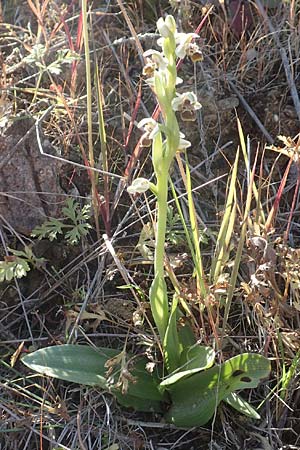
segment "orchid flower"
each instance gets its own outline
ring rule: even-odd
[[[195,43],[190,43],[186,51],[188,53],[186,53],[187,55],[191,60],[193,62],[203,61],[203,54],[199,46]]]
[[[165,70],[166,69],[168,65],[168,61],[167,60],[163,55],[162,53],[152,49],[150,49],[143,53],[144,58],[145,57],[149,57],[156,66],[157,69]]]
[[[147,137],[151,140],[159,133],[159,125],[154,119],[150,118],[144,118],[137,124],[138,128],[143,129],[144,129],[145,133],[147,133]]]
[[[174,111],[180,111],[183,109],[188,108],[196,110],[201,109],[202,105],[198,102],[197,98],[194,92],[187,92],[182,94],[176,93],[176,97],[172,101],[172,107]]]
[[[177,33],[175,37],[176,44],[178,44],[178,45],[175,52],[177,57],[178,57],[182,59],[186,56],[193,39],[198,37],[198,35],[194,33]]]

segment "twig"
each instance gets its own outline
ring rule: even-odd
[[[0,406],[3,411],[8,414],[18,423],[23,423],[24,427],[28,429],[39,437],[41,436],[41,435],[40,431],[35,429],[34,427],[27,424],[26,421],[22,421],[23,416],[18,415],[11,410],[2,403],[1,402]],[[58,442],[53,440],[53,439],[48,437],[46,434],[42,434],[42,438],[46,440],[53,445],[57,446],[63,450],[71,450],[70,447],[66,447],[66,446]]]
[[[36,132],[37,141],[40,153],[45,156],[55,159],[64,163],[67,164],[81,168],[87,170],[87,169],[93,172],[97,172],[102,174],[121,179],[125,177],[93,167],[88,167],[85,165],[78,163],[50,154],[44,152],[41,141],[39,129],[41,123],[44,116],[42,118],[37,120],[34,126],[35,126]],[[23,143],[25,139],[32,130],[31,128],[26,134],[23,140],[23,138],[21,139]],[[17,145],[19,145],[20,141],[19,141]],[[1,162],[0,164],[0,170],[1,168]],[[15,147],[14,150],[15,152]]]
[[[30,136],[34,130],[35,128],[35,124],[33,124],[21,139],[15,144],[13,148],[11,148],[7,155],[0,159],[0,170],[5,166],[16,152],[16,151],[20,149],[24,143]],[[43,114],[39,120],[42,121],[48,117],[54,107],[52,104]]]
[[[79,444],[81,448],[81,450],[87,450],[86,446],[84,444],[81,434],[81,422],[80,420],[81,406],[78,408],[77,417],[76,415],[77,427],[77,433]]]
[[[75,322],[69,335],[67,342],[68,343],[72,342],[74,333],[78,328],[80,320],[81,321],[83,313],[85,312],[88,302],[92,295],[95,286],[96,286],[98,279],[102,277],[103,270],[104,268],[104,264],[105,258],[103,258],[91,283],[83,301]]]
[[[278,32],[276,31],[269,18],[260,0],[254,0],[260,13],[268,25],[270,31],[273,35],[281,57],[285,72],[287,81],[293,101],[298,118],[300,121],[300,102],[296,86],[293,77],[288,58],[285,49],[281,45],[280,40],[278,36]]]
[[[248,103],[243,96],[238,90],[235,85],[232,81],[228,80],[228,83],[231,88],[238,97],[241,103],[247,112],[262,132],[268,141],[269,143],[273,144],[274,140],[268,132],[262,123]]]
[[[144,59],[143,54],[144,52],[137,34],[133,25],[121,0],[117,0],[117,2],[121,10],[126,22],[129,29],[136,44],[137,49],[138,51],[139,57],[141,61],[142,67],[144,64]]]

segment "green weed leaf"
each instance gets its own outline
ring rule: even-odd
[[[51,242],[57,239],[58,235],[63,233],[64,224],[60,220],[53,218],[51,218],[51,219],[40,226],[38,226],[32,231],[31,235],[32,237],[36,237],[40,240],[44,238],[48,238]]]
[[[78,224],[78,225],[67,232],[66,231],[65,237],[70,244],[73,245],[77,244],[80,240],[82,236],[86,236],[88,234],[88,230],[92,228],[90,224],[84,223],[86,224]]]
[[[7,281],[11,281],[14,277],[19,278],[25,277],[28,271],[29,273],[30,269],[29,263],[25,260],[19,257],[14,257],[14,259],[12,260],[8,260],[0,261],[0,282]]]
[[[52,218],[40,226],[37,227],[32,231],[31,236],[40,239],[46,238],[52,241],[58,238],[58,235],[65,233],[65,238],[70,245],[76,245],[82,237],[87,235],[91,225],[87,222],[90,218],[90,205],[85,205],[81,208],[78,202],[71,198],[66,199],[66,206],[62,210],[64,217],[62,220]],[[64,223],[68,221],[70,223]]]

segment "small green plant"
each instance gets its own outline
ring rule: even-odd
[[[10,281],[14,278],[21,278],[27,275],[31,268],[30,266],[36,267],[40,267],[45,262],[45,258],[38,258],[33,254],[32,250],[29,246],[25,246],[23,251],[9,249],[11,255],[5,256],[4,260],[0,262],[0,283],[4,281]]]
[[[35,100],[43,77],[47,73],[51,79],[51,75],[60,75],[63,69],[63,65],[70,64],[74,61],[79,59],[79,56],[67,49],[59,50],[56,53],[54,61],[47,63],[46,59],[48,51],[46,47],[42,44],[37,44],[32,47],[31,53],[22,60],[38,70],[38,75],[34,95],[32,102],[33,104]]]
[[[174,208],[172,206],[168,206],[167,215],[167,225],[166,240],[173,245],[177,245],[181,244],[185,242],[185,235],[184,231],[181,226],[181,220],[180,215],[176,212],[174,212]]]
[[[175,288],[175,294],[170,299],[165,278],[165,245],[167,238],[169,175],[171,165],[179,151],[185,153],[191,144],[180,130],[176,115],[178,112],[183,120],[194,120],[201,106],[193,92],[177,93],[175,88],[182,80],[177,76],[176,57],[183,58],[188,54],[194,62],[202,58],[201,50],[192,41],[197,35],[177,32],[175,20],[171,15],[158,20],[157,25],[161,38],[157,41],[162,51],[149,50],[144,53],[146,64],[143,72],[157,99],[162,115],[162,123],[149,118],[143,119],[138,126],[144,130],[145,138],[152,141],[152,159],[156,182],[151,182],[143,178],[136,178],[127,191],[133,195],[143,193],[150,189],[157,198],[157,221],[154,228],[154,277],[149,294],[152,316],[158,333],[157,340],[162,351],[163,364],[149,367],[148,360],[143,356],[132,355],[122,351],[104,348],[95,349],[79,345],[66,345],[44,348],[23,357],[23,363],[35,371],[54,377],[83,384],[99,386],[114,395],[121,404],[142,411],[151,411],[161,412],[169,423],[182,427],[199,426],[208,422],[213,416],[220,402],[224,401],[249,417],[258,418],[258,414],[236,391],[257,386],[259,382],[270,375],[270,361],[259,354],[247,353],[235,356],[220,364],[215,364],[216,351],[197,342],[183,306],[183,301]],[[209,294],[208,284],[205,280],[199,243],[199,234],[194,206],[192,199],[191,178],[187,162],[185,175],[190,221],[190,228],[186,227],[178,201],[176,204],[193,258],[197,280],[198,296],[204,301]],[[224,223],[218,237],[214,263],[210,277],[213,284],[222,274],[230,253],[230,243],[236,209],[235,183],[238,161],[237,155],[232,173]],[[225,318],[233,295],[240,258],[240,254],[234,264],[231,290],[225,302]]]
[[[40,73],[50,72],[50,74],[57,75],[61,74],[64,64],[70,64],[74,61],[78,59],[78,55],[71,52],[67,49],[63,50],[58,50],[56,53],[56,57],[54,61],[46,65],[45,59],[47,55],[47,50],[45,46],[41,44],[37,44],[32,47],[32,50],[30,54],[24,58],[24,62],[26,62],[31,65],[36,66]]]
[[[87,235],[89,230],[93,227],[87,222],[90,218],[90,205],[86,205],[81,208],[78,202],[71,198],[66,199],[66,205],[62,210],[64,218],[60,220],[53,218],[41,225],[37,227],[32,231],[31,236],[40,239],[46,238],[52,241],[58,238],[58,234],[64,234],[66,241],[71,245],[76,245],[82,237]]]

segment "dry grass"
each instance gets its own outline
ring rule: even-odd
[[[185,133],[194,145],[189,154],[198,222],[209,238],[202,248],[207,274],[224,207],[227,176],[241,142],[237,125],[238,115],[245,135],[249,166],[241,166],[238,175],[238,211],[231,254],[235,253],[239,242],[250,174],[256,153],[258,158],[255,180],[258,198],[252,201],[237,288],[232,302],[222,349],[224,357],[247,351],[257,351],[272,358],[273,371],[270,380],[252,394],[251,402],[261,408],[262,421],[245,420],[227,408],[222,409],[215,422],[202,429],[178,430],[162,423],[158,417],[121,410],[112,397],[95,390],[33,375],[18,362],[11,368],[10,358],[23,341],[25,352],[48,345],[76,341],[122,347],[125,342],[132,351],[143,345],[152,350],[154,337],[145,319],[142,326],[132,320],[133,314],[141,316],[148,311],[147,292],[152,276],[152,266],[137,249],[141,228],[154,218],[154,198],[141,196],[132,203],[125,190],[124,177],[149,176],[151,169],[148,150],[135,145],[141,136],[134,122],[155,113],[155,103],[150,91],[141,81],[141,49],[151,48],[156,40],[155,23],[160,14],[173,11],[167,1],[94,2],[91,6],[90,52],[92,81],[92,135],[88,125],[84,52],[78,1],[2,1],[0,32],[1,96],[0,113],[3,135],[11,122],[25,115],[38,119],[48,111],[41,124],[44,139],[51,142],[53,156],[60,158],[60,181],[65,193],[81,202],[92,202],[99,217],[98,234],[92,230],[76,247],[67,246],[64,240],[38,242],[2,217],[0,233],[4,254],[31,244],[35,255],[47,258],[47,264],[29,272],[26,278],[0,284],[0,449],[138,450],[143,449],[299,449],[300,416],[299,383],[300,304],[299,295],[299,177],[298,148],[299,118],[297,89],[299,85],[299,6],[297,1],[280,2],[279,8],[267,10],[267,20],[260,1],[249,2],[248,25],[240,32],[231,25],[230,10],[216,0],[200,33],[205,61],[195,66],[185,60],[179,75],[187,81],[184,87],[194,86],[203,107],[197,122],[186,128]],[[189,256],[175,271],[183,293],[194,313],[199,339],[213,346],[223,324],[224,309],[210,297],[201,323],[191,280],[192,264]],[[185,0],[176,14],[184,31],[194,31],[209,8],[204,3]],[[57,57],[57,51],[63,48],[80,54],[81,58],[63,66],[60,75],[48,70]],[[45,47],[43,62],[48,68],[41,74],[37,66],[24,60],[38,43]],[[173,174],[184,215],[188,209],[179,165]],[[105,157],[99,133],[99,96],[97,104],[97,86],[102,99],[106,134]],[[175,245],[169,242],[167,252],[176,256],[187,251],[186,244]],[[89,137],[93,143],[93,163],[87,150]],[[84,320],[86,311],[98,314],[98,319]],[[277,135],[292,137],[294,142],[279,142]],[[213,289],[228,289],[227,278]],[[111,230],[110,247],[101,236]],[[131,291],[117,289],[124,284],[132,285]],[[273,142],[278,153],[265,148]],[[100,180],[95,189],[95,172]]]

